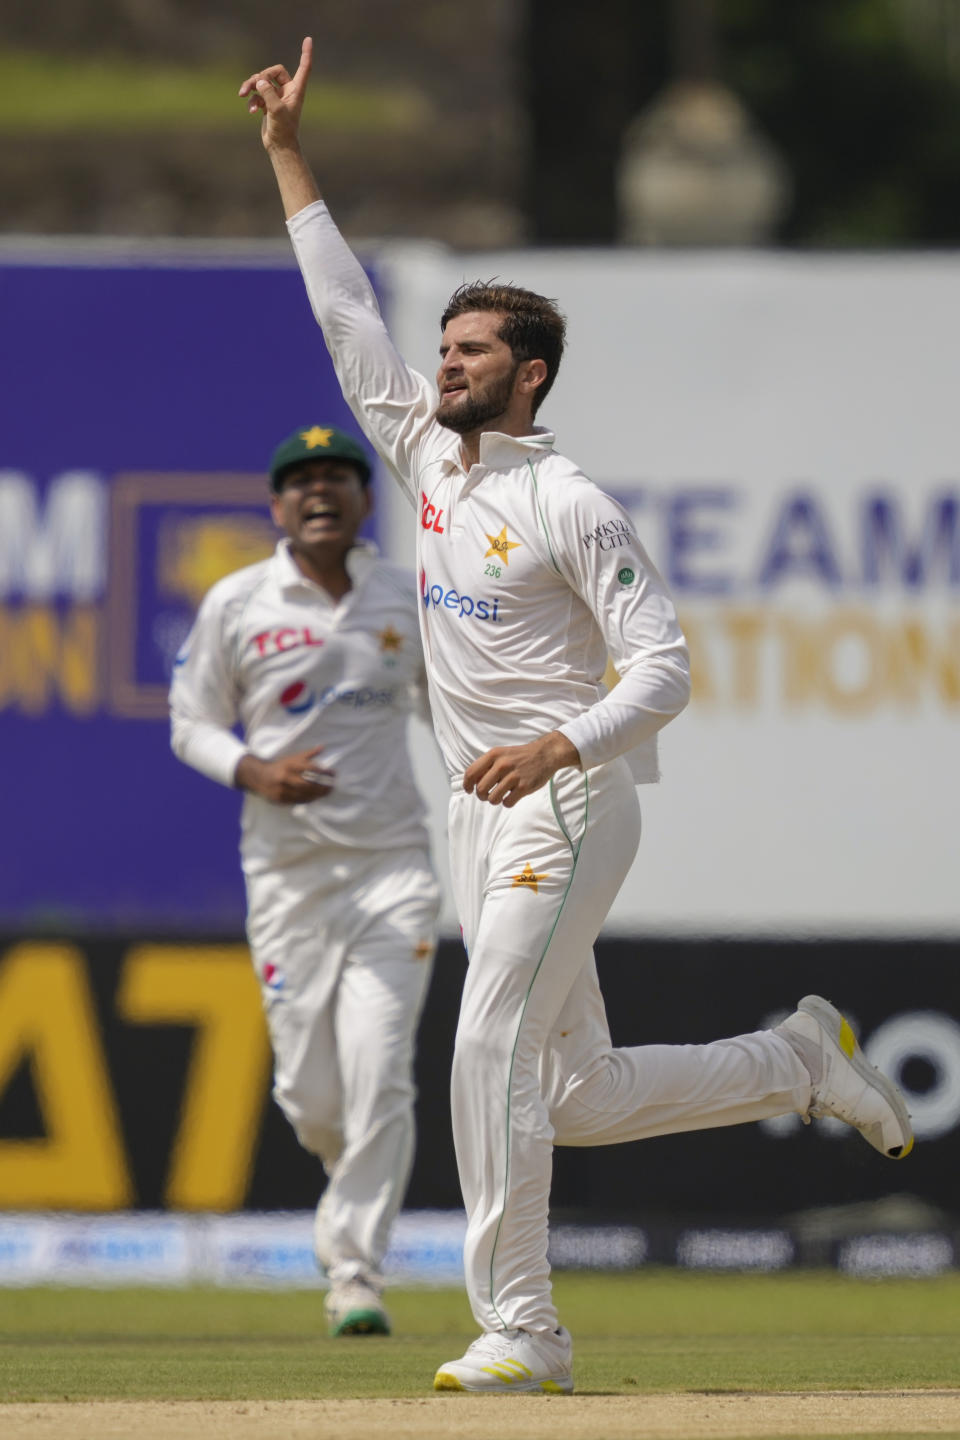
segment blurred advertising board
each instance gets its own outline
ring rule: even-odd
[[[186,770],[168,751],[166,697],[171,664],[205,590],[221,575],[270,553],[276,539],[267,508],[266,466],[275,444],[301,423],[350,423],[288,246],[218,250],[213,247],[52,247],[38,243],[19,253],[8,244],[0,253],[0,291],[7,343],[1,356],[3,421],[0,431],[0,736],[5,754],[3,863],[0,878],[0,920],[7,924],[109,929],[142,925],[237,933],[245,913],[237,857],[238,797]]]
[[[887,1161],[839,1121],[818,1120],[805,1127],[796,1114],[756,1124],[653,1137],[639,1143],[555,1150],[552,1200],[555,1255],[570,1264],[598,1261],[616,1237],[563,1233],[565,1223],[628,1226],[617,1242],[622,1263],[667,1254],[679,1225],[689,1232],[677,1263],[725,1262],[786,1263],[793,1253],[816,1257],[854,1234],[960,1234],[955,1182],[960,1155],[960,1023],[948,943],[646,942],[610,939],[597,948],[614,1044],[700,1043],[777,1023],[808,990],[830,994],[850,1017],[870,1059],[898,1081],[906,1094],[917,1137],[914,1152],[905,1161]],[[134,939],[77,940],[0,936],[0,1211],[222,1213],[307,1210],[315,1204],[324,1183],[320,1162],[302,1149],[271,1095],[270,1057],[257,987],[244,945]],[[423,1016],[416,1063],[418,1148],[405,1206],[413,1211],[462,1209],[449,1116],[449,1073],[465,959],[458,942],[441,943]],[[138,1266],[181,1255],[179,1231],[161,1225],[134,1255]],[[110,1232],[118,1267],[131,1258]],[[723,1237],[745,1225],[754,1232],[748,1241]],[[645,1226],[649,1241],[639,1247],[631,1227]],[[794,1236],[790,1250],[777,1232],[786,1225]],[[250,1260],[247,1231],[234,1240]]]
[[[278,1290],[326,1288],[328,1280],[318,1269],[313,1250],[314,1211],[248,1212],[225,1215],[130,1213],[115,1216],[35,1215],[24,1213],[0,1217],[0,1288],[42,1285],[91,1287],[208,1285]],[[768,1273],[814,1262],[860,1278],[933,1278],[955,1268],[960,1256],[958,1241],[935,1227],[907,1235],[854,1230],[812,1259],[805,1251],[804,1237],[793,1224],[775,1228],[694,1226],[678,1223],[644,1226],[574,1221],[551,1225],[548,1257],[553,1270],[635,1271],[648,1264],[698,1270]],[[398,1215],[383,1266],[388,1283],[398,1285],[461,1286],[466,1218],[462,1211],[407,1211]]]
[[[421,372],[434,372],[443,302],[462,279],[495,274],[556,296],[569,316],[569,349],[541,420],[557,429],[559,447],[623,502],[674,593],[692,646],[693,703],[661,736],[663,784],[641,790],[645,829],[639,857],[610,915],[610,933],[655,935],[960,936],[955,827],[960,801],[956,738],[960,706],[960,491],[953,392],[959,357],[960,258],[952,255],[806,257],[779,253],[537,252],[457,254],[418,244],[379,247],[372,273],[400,349]],[[0,476],[0,734],[8,757],[0,922],[32,928],[239,934],[244,905],[236,849],[238,798],[181,767],[168,752],[164,703],[170,660],[208,583],[271,547],[262,475],[274,441],[310,415],[350,424],[287,245],[261,250],[2,249],[0,283],[11,344],[4,349]],[[381,473],[374,530],[385,552],[412,565],[415,516]],[[428,732],[414,728],[415,770],[428,791],[438,865],[445,881],[445,785]],[[447,884],[443,926],[453,936],[458,925]]]

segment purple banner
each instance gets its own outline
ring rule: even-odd
[[[1,359],[3,420],[0,430],[0,731],[4,760],[0,918],[7,926],[237,931],[245,913],[237,854],[239,797],[180,766],[169,751],[166,697],[170,664],[204,592],[221,576],[270,552],[277,539],[267,511],[266,465],[275,443],[302,422],[352,426],[295,266],[280,252],[255,261],[97,258],[80,263],[0,262],[0,299],[7,342]]]

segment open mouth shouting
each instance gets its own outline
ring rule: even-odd
[[[339,565],[347,551],[355,544],[357,534],[371,508],[365,475],[358,466],[333,459],[306,461],[283,477],[281,489],[272,496],[271,507],[274,520],[300,555],[312,555],[317,563]],[[306,572],[317,578],[308,566]]]
[[[330,501],[313,499],[306,502],[301,511],[301,520],[303,529],[307,533],[318,534],[338,525],[341,518],[341,512],[339,507]]]

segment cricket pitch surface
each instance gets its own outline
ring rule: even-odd
[[[680,1436],[711,1440],[737,1437],[786,1437],[960,1434],[960,1390],[751,1394],[731,1392],[572,1397],[431,1395],[418,1399],[353,1399],[266,1401],[126,1401],[11,1404],[0,1407],[0,1423],[5,1440],[220,1440],[296,1440],[334,1435],[339,1440],[367,1440],[380,1432],[395,1440],[529,1440],[680,1440]]]

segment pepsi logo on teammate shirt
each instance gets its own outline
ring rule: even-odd
[[[278,992],[283,989],[285,982],[284,974],[271,962],[266,962],[263,967],[262,972],[263,983],[274,992]]]
[[[308,710],[315,702],[315,697],[303,681],[297,681],[285,688],[280,696],[280,702],[289,714],[301,714]]]
[[[278,702],[290,715],[301,715],[315,706],[326,708],[335,704],[348,709],[357,710],[371,708],[382,711],[388,710],[396,704],[398,691],[390,687],[355,686],[348,683],[329,685],[315,693],[302,681],[296,681],[287,686],[279,695]]]

